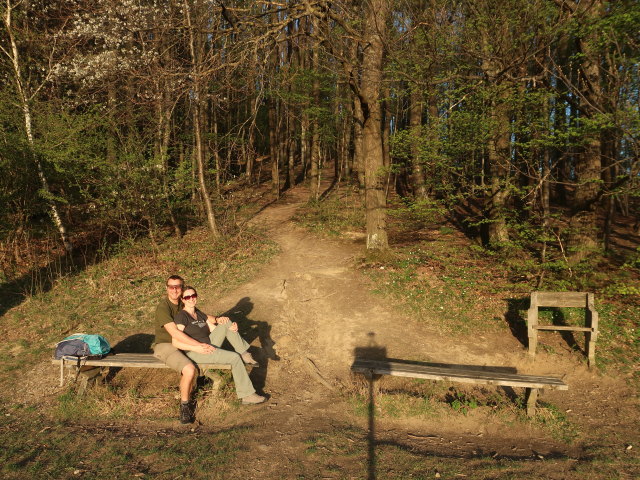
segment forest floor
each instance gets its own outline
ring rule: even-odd
[[[510,333],[508,326],[494,332],[452,332],[441,327],[438,315],[417,317],[403,311],[390,300],[373,292],[372,280],[356,267],[363,251],[363,236],[355,234],[349,239],[321,238],[296,224],[292,218],[309,197],[308,189],[296,187],[251,219],[279,245],[280,253],[253,275],[253,279],[215,299],[200,290],[200,307],[211,314],[225,312],[239,323],[261,365],[251,373],[254,382],[269,398],[265,404],[226,410],[206,385],[200,388],[196,424],[182,427],[175,418],[148,420],[119,420],[107,423],[67,422],[63,428],[68,436],[78,432],[98,438],[116,438],[125,443],[137,439],[190,435],[200,442],[221,432],[236,432],[238,445],[221,471],[201,465],[202,478],[274,479],[279,478],[538,478],[543,479],[640,478],[640,438],[638,396],[627,376],[588,368],[580,355],[565,354],[558,335],[558,348],[540,352],[533,363],[528,359],[523,344]],[[497,388],[488,387],[464,390],[451,385],[431,386],[419,381],[382,378],[380,395],[369,405],[367,382],[349,371],[357,352],[380,351],[390,358],[459,364],[516,367],[519,373],[559,376],[569,385],[569,391],[545,391],[540,398],[540,412],[534,421],[525,417],[513,394],[500,404],[468,405],[463,395],[510,395]],[[17,396],[34,406],[60,392],[55,367],[45,367],[47,381],[43,379],[42,366],[27,375]],[[127,470],[123,476],[175,478],[162,473],[162,457],[152,453]],[[419,390],[442,397],[454,395],[459,400],[457,409],[442,401],[424,401]],[[120,373],[135,384],[159,376],[126,369]],[[74,476],[92,472],[91,460],[90,454]],[[157,381],[156,388],[172,386],[173,379]]]

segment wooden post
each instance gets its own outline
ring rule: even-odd
[[[538,321],[538,292],[531,292],[530,307],[527,314],[528,338],[528,354],[531,358],[535,357],[537,345],[537,337],[538,333],[537,329]]]
[[[82,395],[86,392],[87,388],[96,383],[101,372],[101,367],[90,367],[82,366],[79,372],[80,384],[78,389],[78,393]]]
[[[210,369],[205,369],[203,373],[204,376],[212,381],[212,392],[218,392],[222,384],[222,379],[221,375],[214,371]]]
[[[535,415],[538,390],[537,388],[526,388],[525,396],[526,400],[527,416],[532,417]]]
[[[588,293],[587,296],[586,321],[586,326],[591,328],[591,332],[587,332],[585,335],[585,347],[587,351],[588,363],[589,368],[595,367],[595,350],[598,334],[598,325],[599,317],[598,313],[595,309],[594,302],[594,297],[593,293]]]

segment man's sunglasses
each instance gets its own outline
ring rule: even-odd
[[[167,285],[168,290],[169,289],[176,290],[180,290],[184,287],[181,285]]]
[[[197,298],[197,294],[193,293],[195,294],[189,295],[187,295],[182,297],[183,301],[192,299],[196,299]]]

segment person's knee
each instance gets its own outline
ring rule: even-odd
[[[195,366],[192,364],[188,364],[183,368],[181,373],[184,377],[191,378],[195,377],[197,372]]]
[[[233,352],[234,354],[231,360],[231,365],[234,365],[243,364],[242,358],[241,357],[239,353]]]

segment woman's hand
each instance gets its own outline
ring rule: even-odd
[[[234,331],[232,332],[237,332],[238,330],[238,326],[236,322],[234,322],[229,326],[229,330]]]
[[[194,350],[198,353],[205,354],[211,354],[215,352],[216,348],[210,344],[202,343]]]
[[[231,321],[230,320],[228,317],[220,316],[221,317],[216,317],[216,323],[219,324],[225,324]]]

